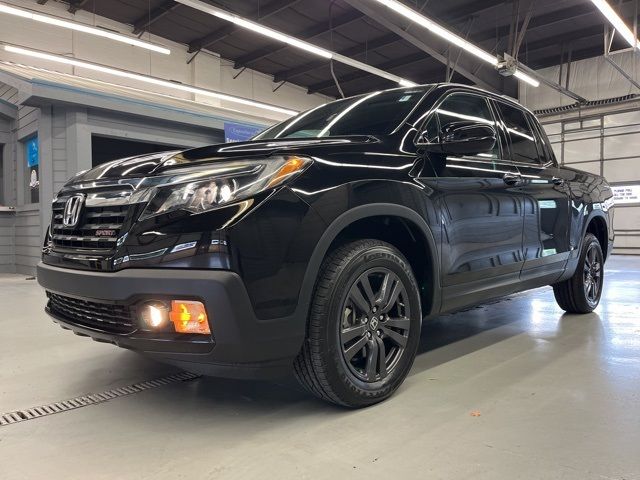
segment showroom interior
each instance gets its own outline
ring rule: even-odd
[[[3,308],[0,349],[0,479],[83,478],[333,478],[640,479],[640,41],[638,0],[4,0],[0,1],[0,304]],[[405,382],[389,400],[357,411],[323,403],[304,391],[291,376],[266,380],[220,378],[189,371],[63,330],[45,312],[47,295],[36,279],[58,192],[76,175],[122,158],[247,141],[270,126],[338,99],[401,87],[452,82],[472,86],[516,100],[538,118],[559,164],[604,177],[613,191],[615,240],[604,270],[605,281],[599,306],[587,315],[566,314],[555,302],[552,288],[544,287],[487,301],[475,307],[437,315],[423,322],[416,359]]]

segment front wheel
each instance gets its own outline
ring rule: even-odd
[[[421,324],[421,312],[418,286],[409,264],[402,254],[390,244],[376,240],[360,240],[345,245],[332,252],[324,261],[314,291],[305,343],[294,365],[296,376],[302,385],[315,395],[330,402],[350,407],[364,407],[386,399],[398,388],[409,372],[418,347]]]
[[[589,233],[585,236],[577,267],[573,276],[567,280],[553,286],[555,298],[559,306],[568,313],[588,313],[593,311],[599,303],[603,288],[604,274],[604,258],[601,246],[598,240],[594,235]]]

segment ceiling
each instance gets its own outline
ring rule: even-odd
[[[371,0],[206,0],[210,3],[317,45],[367,63],[418,83],[444,81],[447,74],[447,59],[456,71],[450,79],[464,83],[475,83],[507,93],[514,93],[515,79],[500,77],[490,65],[480,63],[444,43],[422,29],[410,24]],[[589,0],[404,0],[408,6],[415,8],[483,48],[494,53],[513,52],[514,39],[524,30],[518,53],[519,60],[533,69],[559,64],[568,59],[575,60],[603,55],[604,19]],[[151,33],[185,45],[194,53],[201,49],[212,51],[231,61],[237,70],[247,67],[271,75],[276,83],[286,81],[307,88],[310,93],[317,92],[334,97],[341,95],[332,77],[328,61],[253,33],[217,18],[169,0],[71,0],[70,11],[81,9],[130,25],[135,34]],[[387,80],[335,62],[334,71],[345,96],[396,85]],[[625,0],[616,7],[627,22],[633,17],[636,0]],[[48,0],[33,0],[43,4]],[[625,46],[614,44],[614,48]]]

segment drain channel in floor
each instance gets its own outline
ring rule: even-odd
[[[172,383],[190,381],[199,378],[199,375],[185,372],[176,374],[112,389],[98,393],[90,394],[77,397],[59,402],[52,403],[23,410],[0,414],[0,426],[8,425],[24,421],[64,412],[87,406],[99,404],[110,400],[116,398],[133,394]]]

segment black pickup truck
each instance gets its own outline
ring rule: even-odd
[[[304,112],[266,130],[251,141],[128,158],[105,164],[74,176],[54,198],[52,220],[37,275],[48,296],[47,312],[64,328],[203,374],[240,377],[273,376],[292,370],[308,391],[328,401],[356,408],[388,398],[406,377],[416,354],[423,319],[524,290],[551,284],[559,305],[569,313],[587,313],[597,307],[603,287],[603,265],[612,247],[613,194],[603,177],[559,165],[535,115],[508,98],[463,85],[436,84],[382,91],[336,101]]]

